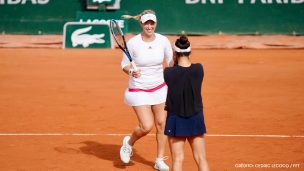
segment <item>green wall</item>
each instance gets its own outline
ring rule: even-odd
[[[157,31],[161,33],[172,34],[180,33],[183,31],[193,34],[218,34],[219,32],[235,34],[304,34],[304,0],[121,0],[121,11],[127,11],[128,14],[134,15],[139,13],[145,9],[152,9],[156,11],[158,18],[158,26]],[[63,26],[65,22],[72,21],[76,21],[76,15],[77,11],[85,11],[84,5],[87,0],[0,0],[0,33],[35,34],[62,34]],[[137,21],[128,21],[128,31],[134,33],[140,31]],[[193,2],[193,4],[187,4],[187,2]],[[14,2],[17,4],[7,4]]]
[[[84,9],[83,5],[82,0],[0,0],[0,33],[13,33],[42,34],[61,34],[62,32],[64,23],[68,21],[75,21],[76,11],[79,10]],[[14,1],[18,4],[8,4],[8,1]]]
[[[216,34],[220,32],[238,34],[254,34],[258,33],[269,34],[293,34],[293,32],[304,34],[304,0],[294,0],[302,3],[291,3],[291,0],[281,0],[289,3],[280,3],[279,5],[280,0],[243,0],[243,5],[237,0],[201,0],[197,3],[193,4],[186,4],[185,0],[133,0],[124,0],[122,3],[122,9],[128,9],[131,15],[139,13],[145,9],[152,9],[156,11],[159,20],[158,27],[158,31],[165,33],[179,33],[183,31],[194,34]],[[129,27],[129,31],[139,31],[137,22],[131,21]],[[264,3],[271,1],[273,3]]]

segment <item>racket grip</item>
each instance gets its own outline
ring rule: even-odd
[[[131,63],[132,68],[133,66],[134,71],[138,71],[138,68],[137,68],[135,63],[134,62],[133,60]]]

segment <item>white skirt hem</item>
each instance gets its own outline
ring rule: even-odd
[[[166,101],[167,91],[167,86],[165,86],[153,92],[144,92],[140,91],[136,92],[130,92],[128,88],[125,90],[124,99],[125,103],[130,106],[135,106],[150,105],[154,105],[163,103]]]

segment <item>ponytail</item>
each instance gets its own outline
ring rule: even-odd
[[[121,17],[124,19],[134,19],[139,21],[140,19],[140,15],[130,16],[132,15],[122,15]]]
[[[155,16],[155,12],[152,10],[144,10],[143,12],[139,14],[134,16],[128,15],[122,15],[121,17],[124,19],[134,19],[135,20],[140,21],[141,16],[143,16],[145,14],[154,14]]]

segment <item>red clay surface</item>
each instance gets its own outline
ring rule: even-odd
[[[156,145],[153,134],[142,139],[135,145],[135,151],[132,161],[129,165],[122,164],[119,159],[119,149],[123,136],[107,134],[128,134],[138,122],[131,108],[123,103],[123,93],[127,85],[127,77],[120,69],[121,52],[117,50],[85,50],[39,49],[0,49],[0,161],[0,170],[7,171],[113,171],[121,170],[130,171],[152,171]],[[205,116],[208,134],[206,138],[207,156],[211,171],[259,171],[284,170],[297,171],[304,170],[304,95],[304,50],[210,50],[194,49],[191,57],[193,62],[199,62],[203,64],[205,69],[205,77],[203,85],[203,97],[205,109]],[[298,135],[302,137],[277,138],[273,137],[222,137],[217,134],[254,135]],[[185,171],[197,170],[193,160],[189,145],[187,145],[184,166]],[[257,168],[259,164],[288,164],[288,168],[278,168],[284,165],[275,165],[276,168]],[[249,164],[250,168],[237,168],[241,164]],[[74,133],[95,134],[100,135],[70,135]],[[45,135],[50,133],[61,133],[66,135]],[[21,135],[28,133],[37,133],[42,135]],[[170,156],[168,147],[166,154]],[[17,135],[6,135],[13,133]],[[168,163],[172,164],[169,158]]]

